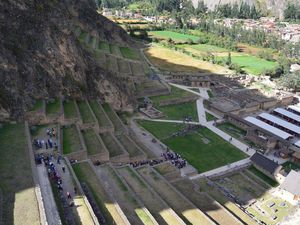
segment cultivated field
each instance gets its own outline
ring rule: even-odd
[[[184,120],[184,119],[189,117],[192,118],[192,121],[198,121],[198,117],[197,110],[196,102],[191,102],[187,103],[178,104],[172,105],[155,107],[162,112],[163,112],[165,119],[178,120]]]
[[[175,211],[184,221],[188,221],[188,223],[202,225],[207,224],[211,224],[205,215],[203,214],[188,201],[184,198],[177,192],[161,177],[156,173],[149,167],[143,167],[136,170],[139,172],[139,173],[161,196]]]
[[[53,99],[53,101],[49,101],[46,105],[46,114],[49,115],[54,115],[59,113],[60,111],[60,102],[58,98],[54,98],[56,99]]]
[[[27,142],[25,135],[25,129],[24,124],[3,124],[0,129],[0,197],[2,200],[0,203],[0,222],[6,225],[12,224],[17,225],[36,225],[40,224],[39,210],[35,192],[35,186],[33,181]]]
[[[71,125],[69,126],[63,127],[62,131],[63,133],[63,152],[64,154],[68,154],[74,152],[80,151],[81,149],[81,145],[78,132],[76,127],[75,125]]]
[[[246,156],[245,154],[230,144],[208,129],[206,128],[201,128],[195,131],[192,131],[185,135],[181,136],[171,137],[172,134],[181,130],[185,126],[181,124],[172,124],[156,122],[146,121],[138,121],[139,124],[159,139],[171,149],[178,153],[200,172],[203,172],[214,169],[245,158]]]
[[[213,64],[209,62],[204,61],[195,59],[190,56],[156,45],[151,46],[153,47],[146,49],[145,54],[150,61],[158,68],[162,70],[177,72],[186,72],[197,73],[202,72],[220,74],[226,74],[231,73],[229,70],[221,66]]]
[[[106,103],[107,104],[103,104],[102,106],[106,114],[112,122],[115,128],[115,131],[122,131],[124,130],[124,126],[120,119],[113,110],[110,106],[110,105]]]
[[[175,212],[164,202],[161,199],[157,194],[150,189],[149,189],[144,180],[143,180],[129,167],[124,167],[116,169],[118,172],[123,178],[130,187],[142,201],[160,225],[178,225],[183,224],[174,216]]]
[[[129,139],[127,135],[121,134],[123,135],[117,135],[116,137],[125,149],[129,154],[130,157],[133,157],[143,155],[143,152],[137,147],[133,141]]]

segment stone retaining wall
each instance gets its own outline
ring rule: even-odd
[[[98,161],[102,162],[106,162],[109,161],[109,151],[107,149],[100,136],[96,133],[96,135],[104,150],[104,152],[97,154],[93,155],[89,155],[89,158],[94,162]]]

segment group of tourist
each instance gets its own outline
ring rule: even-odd
[[[56,136],[56,132],[55,128],[47,128],[47,132],[46,130],[47,136],[47,140],[41,139],[34,139],[33,141],[33,145],[38,149],[43,149],[45,147],[47,149],[57,148],[57,143],[52,140],[52,138]]]
[[[164,159],[166,161],[171,161],[172,164],[179,169],[180,169],[186,166],[187,164],[186,160],[181,158],[181,155],[180,155],[176,153],[172,153],[168,148],[166,152],[161,154],[161,155]]]

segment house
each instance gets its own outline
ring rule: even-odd
[[[300,200],[300,172],[297,172],[293,170],[291,170],[287,177],[286,177],[284,181],[280,186],[279,189],[280,187],[281,194],[284,199],[290,202],[299,202]]]
[[[278,180],[276,179],[279,174],[280,170],[281,170],[282,166],[275,162],[267,158],[261,154],[257,153],[255,153],[250,159],[252,162],[255,168],[259,170],[266,175],[275,180]]]

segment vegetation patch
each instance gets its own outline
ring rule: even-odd
[[[101,153],[104,151],[104,148],[98,138],[97,135],[93,129],[87,129],[82,131],[82,134],[86,145],[87,151],[89,155],[93,155]]]
[[[48,101],[46,105],[46,113],[47,115],[51,115],[56,114],[60,112],[60,100],[57,98],[54,99],[49,101]]]
[[[257,169],[253,166],[251,166],[248,170],[260,178],[273,187],[279,186],[278,185],[278,183],[263,173]]]
[[[114,126],[116,131],[123,131],[124,127],[124,126],[121,121],[120,119],[110,106],[109,104],[104,104],[102,105],[105,112],[109,118],[112,122]]]
[[[205,112],[207,122],[208,121],[213,121],[217,118],[211,114],[207,112]]]
[[[76,105],[75,107],[75,102],[72,100],[68,101],[65,101],[63,105],[64,107],[64,114],[67,119],[74,118],[75,118],[79,115],[77,115]]]
[[[81,149],[81,145],[78,132],[76,127],[74,124],[63,128],[63,152],[64,154],[68,154],[74,152],[80,151]]]
[[[199,37],[192,35],[184,34],[176,32],[170,31],[152,31],[148,34],[152,37],[154,37],[160,39],[166,39],[166,40],[170,38],[174,41],[179,42],[184,42],[190,39],[191,40],[195,42],[199,39]]]
[[[245,137],[247,132],[244,130],[228,122],[227,122],[217,125],[218,128],[231,135],[234,137],[239,139]]]
[[[83,123],[91,123],[95,122],[91,111],[90,110],[87,103],[84,101],[78,101],[77,104],[79,109],[79,113],[80,112]]]
[[[120,50],[123,57],[134,60],[140,60],[140,55],[138,51],[138,50],[127,47],[120,47]]]
[[[42,109],[43,105],[43,100],[41,99],[39,99],[35,101],[35,103],[31,109],[31,111],[37,111]]]
[[[162,112],[166,118],[166,119],[177,120],[184,120],[187,118],[191,118],[193,122],[194,121],[198,121],[197,107],[195,102],[190,102],[186,103],[172,105],[155,107]]]
[[[25,129],[24,124],[3,124],[0,128],[0,188],[2,192],[2,220],[3,224],[11,224],[34,225],[40,224],[39,218],[39,211],[35,191],[35,186],[33,181],[30,163],[30,158],[28,154],[28,145],[25,134]]]
[[[109,152],[109,156],[112,157],[120,155],[124,153],[121,148],[120,146],[113,137],[113,135],[112,134],[108,132],[109,133],[101,134],[100,135],[103,141]]]
[[[100,105],[97,100],[93,100],[89,102],[90,106],[92,109],[98,121],[100,127],[106,127],[111,126],[109,119],[107,118],[104,111]]]

